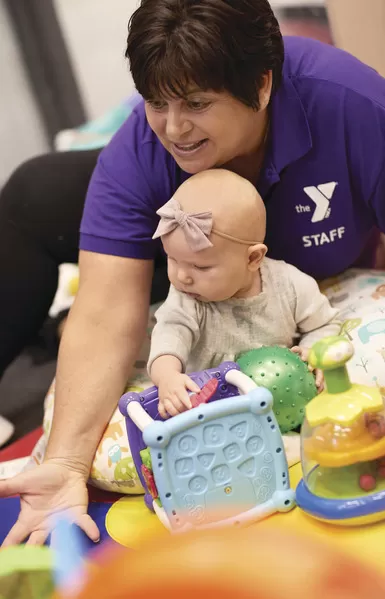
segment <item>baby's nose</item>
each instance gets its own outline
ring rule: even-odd
[[[180,282],[186,285],[191,285],[193,282],[192,277],[188,275],[183,271],[179,271],[178,276]]]

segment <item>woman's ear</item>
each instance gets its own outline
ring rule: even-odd
[[[267,246],[262,243],[258,243],[248,248],[248,267],[250,271],[254,272],[259,269],[267,251]]]
[[[272,70],[268,70],[262,77],[262,84],[259,91],[259,105],[260,103],[259,111],[266,109],[270,101],[273,80],[272,79]]]

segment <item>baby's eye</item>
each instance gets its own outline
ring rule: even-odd
[[[206,271],[212,268],[210,267],[212,266],[203,266],[193,265],[194,268],[201,271]]]

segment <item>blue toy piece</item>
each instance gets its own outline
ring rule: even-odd
[[[166,421],[153,420],[143,406],[143,397],[120,403],[122,412],[127,416],[127,431],[131,430],[133,422],[142,433],[142,441],[139,447],[144,463],[144,469],[148,472],[151,464],[153,478],[146,482],[152,494],[152,507],[166,527],[175,532],[183,532],[193,528],[205,528],[228,525],[239,525],[256,521],[278,511],[289,511],[294,505],[294,492],[290,489],[287,463],[281,434],[272,409],[273,397],[267,389],[258,387],[234,365],[228,363],[224,377],[227,387],[240,388],[243,394],[200,405]],[[142,448],[147,444],[150,455],[145,457]],[[133,456],[138,452],[138,447],[133,446],[129,438]]]

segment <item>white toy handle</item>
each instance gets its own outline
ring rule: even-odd
[[[227,382],[237,387],[242,395],[246,394],[257,387],[253,380],[242,372],[235,369],[231,369],[225,374],[225,378]]]
[[[127,406],[127,414],[139,429],[143,432],[147,426],[148,426],[154,421],[143,408],[139,402],[135,401],[131,401]]]
[[[143,432],[147,426],[148,426],[154,421],[143,408],[139,402],[135,401],[131,401],[127,406],[127,414],[139,429]],[[225,374],[225,378],[228,383],[233,385],[238,388],[241,394],[246,394],[253,389],[256,388],[256,384],[245,374],[235,369],[231,369]]]

